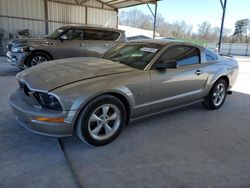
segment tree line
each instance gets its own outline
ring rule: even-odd
[[[189,25],[184,21],[176,21],[172,23],[168,23],[159,12],[156,19],[156,30],[161,36],[166,37],[171,37],[181,39],[187,38],[192,39],[202,40],[208,42],[218,42],[219,39],[220,29],[219,27],[213,27],[209,22],[205,21],[198,25],[197,33],[193,31],[193,25]],[[132,9],[129,11],[121,11],[119,14],[119,24],[122,25],[150,30],[152,30],[153,26],[153,16],[146,14],[141,11],[137,9]],[[249,19],[243,19],[235,22],[235,29],[233,33],[231,29],[225,28],[223,30],[223,42],[237,42],[250,43],[250,36],[248,36],[250,29],[250,23]]]

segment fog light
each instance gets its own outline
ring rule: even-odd
[[[51,118],[39,117],[35,117],[35,120],[39,121],[48,122],[59,123],[63,123],[64,122],[64,118]]]

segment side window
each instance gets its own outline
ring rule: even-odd
[[[110,31],[103,31],[103,39],[101,40],[113,41],[117,40],[119,38],[120,34],[121,33]]]
[[[200,62],[200,53],[198,49],[194,47],[190,46],[183,46],[177,45],[179,46],[175,46],[171,47],[164,52],[160,58],[159,62],[177,61],[178,65],[181,66],[196,64],[199,64]]]
[[[74,40],[82,40],[83,38],[83,30],[79,29],[75,29],[74,31],[73,29],[72,38]]]
[[[218,59],[218,56],[214,53],[208,50],[205,51],[206,61],[213,61]]]
[[[97,30],[88,29],[84,30],[84,35],[83,40],[101,40],[102,36],[102,33],[98,30]]]
[[[82,40],[83,38],[83,30],[79,29],[69,29],[64,35],[68,36],[67,37],[66,41],[67,40]]]
[[[99,30],[90,29],[86,29],[85,31],[84,29],[84,40],[99,40],[114,41],[118,39],[120,35],[120,33],[111,31]]]
[[[73,31],[74,30],[70,29],[63,35],[66,35],[67,37],[66,41],[67,40],[72,40],[72,35]]]

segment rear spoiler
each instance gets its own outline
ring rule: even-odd
[[[229,55],[230,54],[218,53],[220,56],[227,58],[234,59],[233,56]]]

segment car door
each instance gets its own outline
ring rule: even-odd
[[[85,29],[84,32],[84,39],[82,42],[82,44],[84,56],[94,57],[98,57],[101,53],[102,54],[120,42],[118,42],[114,41],[119,37],[119,33],[117,32],[108,31],[95,29]]]
[[[163,110],[167,108],[173,108],[184,104],[193,102],[202,98],[203,94],[203,89],[206,83],[208,75],[204,70],[204,66],[201,62],[200,52],[198,48],[192,46],[180,45],[176,45],[168,48],[159,58],[152,67],[150,71],[151,80],[150,83],[150,106],[151,112],[155,112]],[[175,61],[179,67],[172,68],[162,69],[156,69],[156,64],[161,63],[169,63]]]
[[[75,57],[80,57],[84,56],[83,51],[82,45],[83,35],[83,29],[73,28],[75,29],[70,29],[65,33],[62,35],[60,41],[58,41],[56,46],[55,46],[57,53],[55,53],[56,57],[56,59],[68,58]]]

